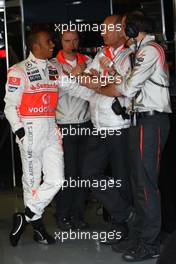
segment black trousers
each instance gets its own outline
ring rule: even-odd
[[[116,223],[123,223],[127,218],[129,214],[128,210],[131,203],[131,196],[129,180],[129,173],[130,171],[129,162],[128,135],[128,129],[125,129],[114,132],[118,135],[108,135],[107,133],[105,138],[103,133],[96,135],[91,135],[88,139],[86,150],[85,157],[82,170],[82,178],[91,182],[91,190],[96,198],[100,201]],[[108,165],[111,170],[110,177],[106,177],[105,172]],[[108,181],[106,180],[111,180],[115,182],[114,188],[107,184],[103,184]],[[119,182],[121,183],[121,187],[119,186]]]
[[[84,128],[88,129],[92,127],[91,121],[83,123],[77,124],[69,124],[59,125],[63,138],[64,157],[65,169],[65,178],[67,181],[64,188],[57,193],[56,200],[56,214],[58,218],[69,217],[73,217],[79,220],[84,219],[85,203],[88,193],[88,189],[84,188],[78,188],[78,182],[81,178],[81,173],[80,173],[82,166],[85,154],[85,150],[87,142],[88,134],[84,133]]]
[[[167,114],[161,112],[161,114],[139,118],[138,122],[138,126],[130,128],[129,134],[130,142],[130,149],[132,165],[132,171],[131,176],[133,193],[135,210],[136,210],[136,221],[134,225],[134,230],[138,237],[144,240],[148,244],[155,247],[159,247],[159,237],[161,225],[160,195],[158,189],[158,177],[160,166],[160,161],[162,152],[168,137],[169,127],[169,119]]]

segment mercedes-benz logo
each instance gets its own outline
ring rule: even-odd
[[[32,63],[30,62],[26,62],[25,65],[27,69],[33,68],[32,67]]]

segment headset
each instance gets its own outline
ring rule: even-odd
[[[126,36],[130,39],[133,38],[133,39],[137,37],[139,33],[139,30],[137,26],[132,22],[128,22],[126,23],[125,32]]]
[[[125,33],[126,35],[129,39],[133,38],[134,39],[138,36],[139,32],[141,32],[152,33],[154,30],[154,25],[151,19],[150,19],[141,11],[136,11],[130,14],[127,14],[126,21]]]
[[[141,41],[138,47],[137,48],[137,43],[135,39],[138,35],[140,31],[141,32],[152,33],[154,30],[154,26],[153,21],[146,16],[140,11],[136,11],[131,14],[132,15],[128,14],[126,18],[126,22],[125,33],[128,38],[127,42],[130,39],[134,39],[135,41],[136,48],[135,49],[135,53],[133,54],[131,54],[130,59],[132,67],[133,69],[134,65],[135,59],[136,54],[139,49],[142,42],[142,39]],[[169,88],[169,86],[166,86],[162,84],[156,82],[150,78],[149,81],[150,81],[154,84],[164,88]]]

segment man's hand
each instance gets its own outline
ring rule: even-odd
[[[95,90],[101,88],[101,83],[99,79],[100,78],[94,78],[94,76],[86,75],[82,75],[81,77],[80,75],[79,81],[80,85],[85,86],[90,89],[94,89]]]
[[[91,68],[90,70],[89,70],[91,75],[94,76],[100,77],[100,75],[96,69]]]
[[[100,58],[99,63],[100,61],[100,65],[102,68],[107,70],[109,74],[114,76],[116,73],[115,68],[114,70],[114,65],[110,66],[112,63],[111,59],[107,58],[109,57],[103,56],[104,57]]]
[[[72,76],[77,76],[83,73],[86,68],[86,64],[84,63],[77,65],[73,68],[71,72],[70,72]]]

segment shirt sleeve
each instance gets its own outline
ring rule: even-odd
[[[87,101],[89,101],[90,97],[95,93],[94,90],[89,89],[84,86],[79,85],[79,84],[76,79],[77,78],[71,78],[63,73],[61,73],[58,80],[59,89],[61,89],[61,91],[67,93],[72,96],[79,97]]]
[[[135,96],[136,93],[142,89],[146,81],[151,77],[154,72],[156,67],[156,63],[159,55],[154,47],[150,46],[147,46],[143,48],[137,53],[136,58],[135,65],[129,76],[127,77],[124,76],[122,81],[120,85],[117,86],[118,91],[122,93],[124,95],[131,98]]]
[[[18,105],[20,104],[21,98],[24,88],[24,77],[22,77],[22,74],[17,70],[13,69],[11,70],[10,70],[7,77],[6,90],[6,94],[4,99],[5,103],[5,110],[4,110],[6,117],[10,124],[12,128],[13,133],[14,132],[23,127],[20,117],[18,113]]]
[[[99,57],[99,52],[98,52],[94,59],[89,63],[88,63],[87,67],[84,72],[86,73],[90,73],[90,69],[94,69],[98,71],[99,72],[100,72],[100,68]]]

